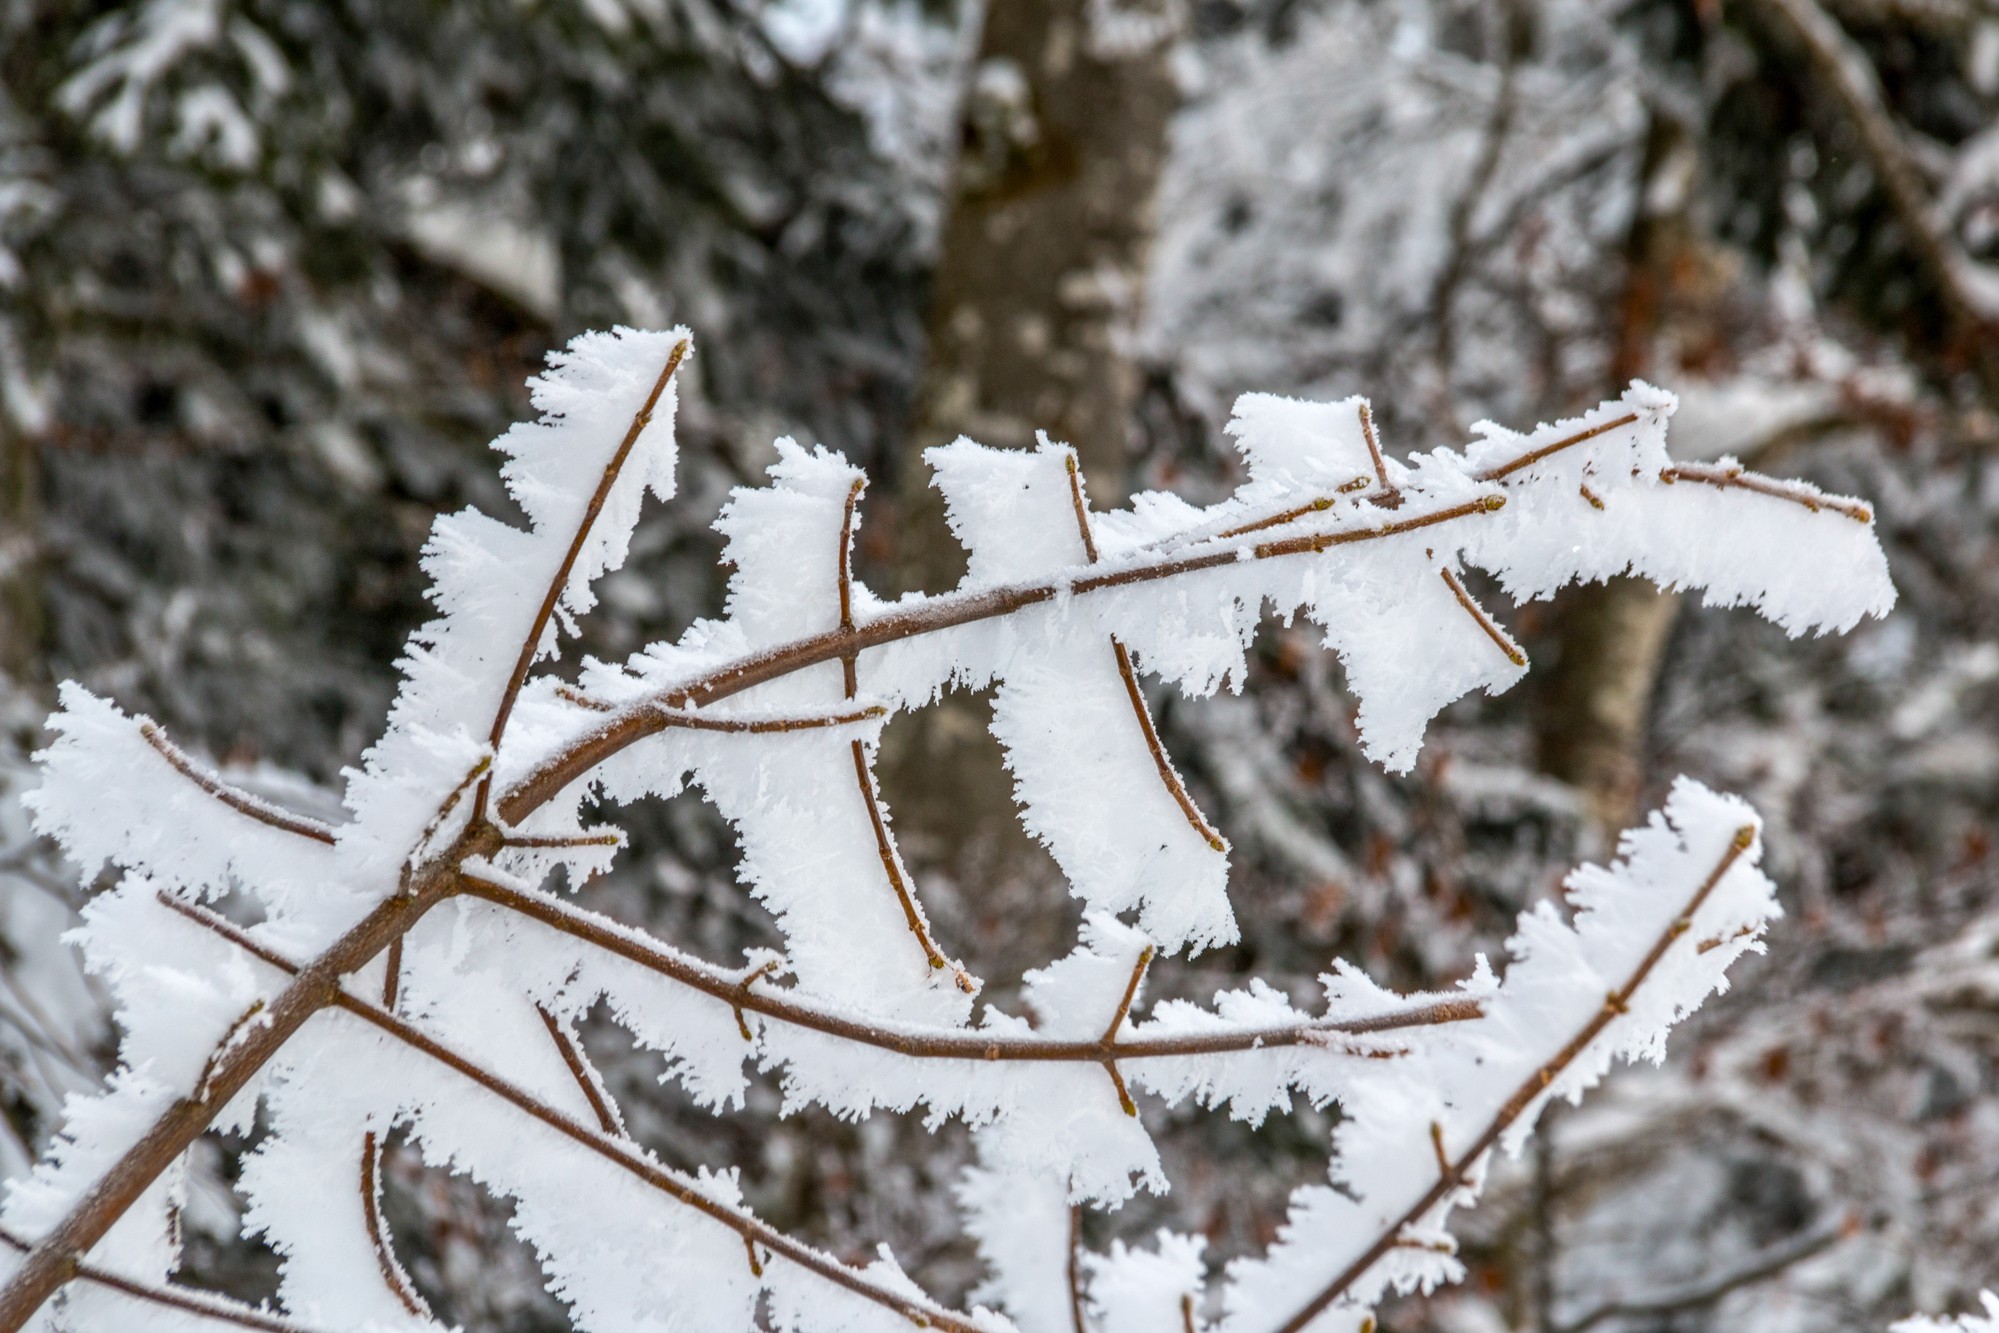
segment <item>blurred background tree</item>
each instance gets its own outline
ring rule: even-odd
[[[1247,966],[1305,981],[1338,953],[1395,985],[1435,985],[1681,770],[1756,801],[1791,914],[1761,970],[1701,1018],[1660,1074],[1622,1079],[1503,1175],[1467,1230],[1468,1285],[1385,1312],[1394,1330],[1861,1329],[1968,1298],[1996,1275],[1999,1188],[1999,457],[1999,12],[1973,0],[1012,0],[981,11],[936,0],[154,0],[127,4],[0,0],[0,653],[13,790],[55,681],[81,677],[294,802],[319,804],[380,723],[393,655],[421,616],[415,558],[434,512],[503,505],[481,446],[527,409],[520,381],[581,327],[688,321],[702,338],[683,402],[683,485],[606,588],[597,648],[622,653],[716,607],[710,520],[729,486],[755,480],[781,432],[843,449],[877,478],[861,563],[876,587],[945,586],[956,572],[916,454],[959,433],[1019,446],[1039,427],[1080,447],[1098,505],[1151,485],[1211,498],[1234,474],[1221,426],[1238,391],[1369,396],[1390,449],[1458,444],[1481,417],[1519,426],[1577,411],[1640,375],[1681,393],[1675,451],[1792,472],[1875,501],[1904,605],[1853,638],[1813,644],[1618,583],[1513,617],[1538,669],[1515,695],[1454,707],[1407,779],[1364,763],[1336,668],[1301,631],[1270,627],[1243,696],[1154,703],[1196,797],[1233,839],[1243,943],[1156,975],[1161,994],[1202,995]],[[884,1239],[944,1295],[978,1278],[949,1203],[965,1140],[890,1121],[713,1121],[620,1054],[609,1030],[593,1034],[639,1136],[674,1163],[742,1163],[749,1199],[772,1220],[855,1256]],[[105,1050],[90,990],[55,940],[75,906],[11,805],[0,817],[0,1175],[18,1171]],[[1018,933],[1059,890],[1003,817],[1005,779],[992,752],[947,764],[964,791],[890,783],[939,935],[1004,989],[1053,948]],[[1119,1218],[1136,1235],[1170,1219],[1224,1258],[1265,1242],[1331,1118],[1308,1109],[1255,1131],[1202,1118],[1164,1125],[1178,1192]],[[493,1204],[393,1157],[391,1201],[410,1268],[440,1313],[482,1330],[565,1327]],[[729,830],[687,797],[640,813],[634,854],[592,898],[720,959],[772,936],[728,878]],[[271,1279],[236,1231],[232,1141],[213,1142],[187,1213],[197,1278],[254,1298]],[[902,738],[918,755],[977,736],[974,702],[953,734]]]

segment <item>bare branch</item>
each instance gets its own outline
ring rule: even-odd
[[[1116,1009],[1099,1042],[1099,1046],[1106,1053],[1103,1066],[1113,1083],[1122,1110],[1127,1116],[1136,1117],[1138,1112],[1115,1058],[1115,1053],[1119,1048],[1116,1039],[1128,1016],[1145,973],[1154,955],[1154,948],[1148,945],[1141,951]]]
[[[1336,1301],[1396,1244],[1399,1236],[1461,1185],[1467,1172],[1618,1015],[1626,1011],[1630,1000],[1674,942],[1684,935],[1703,903],[1753,842],[1755,829],[1746,826],[1738,831],[1720,860],[1692,896],[1685,909],[1640,960],[1623,986],[1607,995],[1605,1004],[1560,1051],[1518,1087],[1472,1144],[1453,1159],[1445,1150],[1441,1125],[1432,1124],[1431,1131],[1440,1162],[1440,1177],[1416,1202],[1384,1229],[1377,1240],[1275,1332],[1301,1333],[1328,1307]]]
[[[1377,478],[1384,491],[1394,491],[1388,476],[1382,451],[1379,445],[1372,417],[1370,404],[1364,400],[1359,405],[1358,414],[1364,440]]]
[[[952,967],[955,984],[967,995],[980,989],[962,966],[950,963],[931,936],[925,917],[910,887],[909,877],[887,822],[862,741],[856,737],[849,746],[860,797],[867,812],[884,873],[904,915],[907,926],[933,971]],[[839,625],[842,631],[851,632],[854,626],[852,596],[851,551],[858,502],[864,490],[864,482],[857,478],[846,495],[836,560]],[[853,699],[858,691],[857,652],[841,654],[845,698]]]
[[[879,705],[871,705],[860,709],[834,714],[767,717],[737,717],[705,716],[698,713],[659,706],[652,710],[665,727],[739,734],[771,734],[828,728],[855,724],[884,716],[887,710]]]
[[[335,842],[335,834],[330,826],[316,819],[286,811],[252,794],[227,784],[196,766],[189,757],[168,739],[161,728],[149,718],[140,723],[140,735],[172,767],[200,789],[231,809],[274,828],[330,846]]]

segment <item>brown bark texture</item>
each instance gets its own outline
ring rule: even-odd
[[[1133,349],[1176,90],[1169,63],[1175,31],[1169,6],[1148,0],[1003,0],[989,5],[961,111],[959,148],[928,315],[928,357],[896,490],[895,581],[902,587],[938,591],[954,585],[965,570],[965,554],[950,534],[920,452],[963,435],[992,447],[1033,447],[1038,430],[1077,449],[1095,506],[1115,506],[1126,498],[1129,427],[1140,380]],[[881,773],[906,851],[918,872],[941,872],[954,882],[1052,881],[1053,869],[1020,829],[1000,751],[989,732],[987,700],[960,696],[891,728]]]

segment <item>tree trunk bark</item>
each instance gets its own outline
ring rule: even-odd
[[[1033,447],[1037,430],[1077,448],[1094,505],[1113,508],[1126,499],[1130,422],[1140,382],[1133,349],[1176,90],[1169,63],[1175,32],[1163,0],[990,0],[961,116],[960,145],[928,319],[929,358],[894,491],[895,580],[902,589],[944,590],[957,582],[966,567],[920,453],[964,435],[994,447]],[[912,866],[977,892],[982,909],[1007,880],[1054,881],[1054,869],[1021,831],[985,699],[957,695],[894,726],[886,741],[881,776]]]
[[[1537,757],[1541,769],[1579,789],[1595,832],[1610,840],[1634,818],[1642,795],[1651,702],[1681,599],[1641,579],[1622,577],[1566,594],[1554,618],[1555,657],[1538,694]],[[1638,184],[1639,202],[1626,248],[1628,265],[1609,377],[1615,390],[1650,371],[1663,326],[1673,319],[1701,319],[1674,288],[1683,273],[1702,269],[1687,212],[1690,144],[1680,128],[1656,115],[1648,132]]]

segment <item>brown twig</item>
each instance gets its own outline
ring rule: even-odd
[[[364,1133],[359,1162],[359,1189],[369,1239],[386,1286],[410,1314],[428,1320],[433,1313],[394,1252],[391,1229],[381,1206],[381,1164],[384,1148],[374,1131]],[[393,1010],[399,993],[404,939],[400,935],[389,944],[382,994],[382,1007]],[[171,898],[163,893],[162,901],[172,904]]]
[[[405,867],[405,875],[413,870],[414,864],[429,848],[432,841],[469,790],[478,782],[483,793],[485,787],[481,780],[489,773],[493,760],[493,753],[487,749],[468,769],[464,776],[440,804],[438,809],[430,818],[415,843]]]
[[[329,1003],[478,1085],[532,1118],[651,1187],[737,1232],[746,1240],[917,1323],[964,1333],[979,1333],[974,1324],[939,1306],[878,1287],[863,1274],[797,1241],[760,1220],[711,1198],[693,1181],[650,1160],[624,1139],[588,1126],[447,1047],[402,1019],[336,986]],[[228,939],[269,966],[292,975],[303,975],[296,966],[213,912],[162,895],[171,907]]]
[[[576,687],[565,682],[557,682],[554,686],[554,693],[562,699],[592,711],[603,712],[616,712],[616,705],[591,697]]]
[[[620,834],[614,832],[601,834],[563,835],[528,835],[509,833],[503,835],[501,846],[507,849],[554,849],[593,846],[621,847],[625,840]]]
[[[742,718],[719,716],[704,716],[696,712],[657,706],[651,710],[661,721],[662,728],[678,728],[736,734],[762,734],[785,733],[855,724],[884,716],[887,710],[878,704],[835,714],[761,718]]]
[[[1119,1048],[1117,1037],[1129,1014],[1146,971],[1154,955],[1154,946],[1148,945],[1141,950],[1117,1007],[1098,1044],[1104,1053],[1103,1066],[1113,1082],[1121,1108],[1127,1116],[1137,1117],[1137,1109],[1118,1067],[1115,1054]]]
[[[1395,489],[1390,482],[1373,423],[1370,404],[1363,399],[1358,408],[1359,420],[1364,440],[1376,475],[1384,491],[1391,491]]]
[[[217,1296],[139,1282],[76,1259],[71,1266],[73,1278],[102,1286],[138,1300],[263,1333],[310,1333],[307,1327],[290,1320],[266,1314]],[[33,1246],[11,1233],[0,1229],[0,1243],[18,1253],[29,1253]]]
[[[1066,472],[1074,516],[1086,556],[1086,563],[1093,565],[1099,562],[1099,554],[1090,524],[1087,501],[1083,491],[1076,455],[1071,451],[1065,457]]]
[[[393,1249],[387,1222],[381,1210],[380,1168],[382,1145],[374,1131],[364,1133],[360,1162],[360,1190],[367,1230],[384,1282],[409,1314],[427,1320],[433,1316],[427,1303],[416,1289]]]
[[[966,994],[976,993],[978,987],[963,967],[951,964],[932,938],[924,915],[911,890],[908,876],[884,814],[863,743],[858,737],[850,743],[851,758],[861,799],[867,812],[884,873],[904,915],[907,926],[933,970],[953,969],[955,984]],[[851,587],[851,550],[856,509],[865,484],[857,478],[847,493],[837,553],[837,592],[840,630],[850,634],[854,626]],[[845,697],[853,700],[858,690],[856,651],[841,654]]]
[[[636,934],[544,894],[517,889],[469,874],[463,877],[463,892],[524,916],[710,996],[730,1006],[795,1026],[913,1058],[1000,1061],[1105,1062],[1106,1048],[1101,1040],[1067,1040],[871,1023],[780,993],[747,990],[744,982],[728,971],[663,950]],[[1116,1061],[1211,1054],[1295,1045],[1323,1045],[1329,1034],[1360,1036],[1471,1020],[1483,1015],[1477,1000],[1446,1000],[1359,1019],[1319,1020],[1293,1025],[1117,1041],[1108,1050]],[[206,925],[214,914],[172,898],[169,905]]]
[[[1539,447],[1476,475],[1479,481],[1497,481],[1560,452],[1616,429],[1637,423],[1639,416],[1633,412],[1588,428]]]
[[[538,1003],[535,1007],[561,1057],[595,1115],[604,1133],[616,1137],[624,1135],[622,1122],[600,1086],[578,1042],[548,1008]]]
[[[1138,683],[1128,650],[1116,636],[1111,636],[1111,643],[1121,678],[1159,777],[1192,829],[1216,852],[1227,852],[1228,845],[1219,832],[1207,820],[1186,789],[1159,736]]]
[[[780,967],[780,959],[768,959],[749,971],[736,983],[735,991],[738,996],[747,996],[753,983]],[[743,1004],[739,1000],[731,1006],[742,1039],[746,1042],[754,1041],[755,1035],[749,1026],[745,1017]]]
[[[1159,777],[1193,829],[1217,852],[1227,852],[1227,845],[1219,833],[1205,818],[1186,789],[1162,743],[1139,685],[1129,652],[1114,633],[1110,640],[1122,683]],[[1065,459],[1074,515],[1089,564],[1097,564],[1099,556],[1090,527],[1088,509],[1074,452]]]
[[[1334,496],[1322,496],[1303,504],[1288,508],[1280,512],[1227,529],[1218,534],[1218,539],[1229,539],[1272,528],[1283,526],[1315,513],[1325,512],[1337,502]]]
[[[1684,462],[1661,470],[1661,479],[1668,482],[1690,481],[1722,489],[1740,489],[1783,500],[1799,505],[1814,513],[1830,510],[1862,524],[1872,523],[1873,515],[1870,506],[1840,497],[1827,495],[1804,483],[1788,482],[1747,471],[1738,465],[1728,467]]]
[[[517,697],[538,654],[548,624],[560,600],[587,539],[636,442],[651,420],[653,411],[689,349],[690,341],[683,339],[674,345],[662,370],[602,474],[558,568],[549,585],[511,671],[489,731],[489,748],[497,753]],[[488,795],[488,784],[480,785],[475,818],[484,816]]]
[[[1720,860],[1692,896],[1687,906],[1640,960],[1623,986],[1609,994],[1605,1003],[1566,1045],[1516,1089],[1473,1143],[1454,1159],[1443,1152],[1441,1125],[1432,1124],[1432,1140],[1439,1150],[1440,1177],[1416,1202],[1384,1229],[1378,1239],[1275,1332],[1301,1333],[1329,1306],[1337,1300],[1395,1245],[1399,1236],[1461,1185],[1467,1172],[1619,1015],[1668,950],[1689,929],[1692,918],[1754,840],[1754,827],[1740,828]]]
[[[1448,568],[1439,568],[1442,578],[1460,605],[1502,652],[1514,666],[1527,667],[1527,659],[1524,653],[1496,622],[1469,594],[1456,574]]]
[[[330,846],[336,841],[333,829],[321,821],[286,811],[258,797],[227,784],[200,769],[166,737],[162,729],[150,719],[143,719],[139,727],[140,735],[168,764],[197,787],[229,808],[274,828]]]

